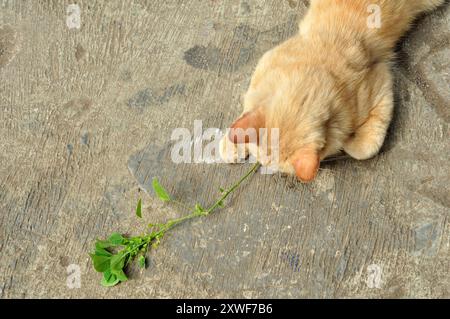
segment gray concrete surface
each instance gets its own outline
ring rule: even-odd
[[[134,208],[139,196],[144,198],[144,222],[161,221],[181,213],[173,206],[159,203],[150,192],[139,192],[139,187],[148,191],[152,176],[159,176],[180,201],[209,203],[217,194],[217,188],[234,182],[250,166],[206,165],[176,165],[166,160],[171,132],[176,126],[192,129],[194,119],[203,119],[205,127],[223,128],[240,113],[239,100],[247,85],[255,63],[262,53],[296,32],[298,19],[304,15],[308,1],[255,0],[77,1],[81,8],[81,29],[69,28],[66,22],[68,1],[22,1],[2,0],[0,4],[0,297],[124,297],[128,298],[189,297],[450,297],[449,257],[450,241],[449,131],[450,13],[449,5],[421,19],[399,46],[396,67],[396,116],[382,155],[365,162],[347,160],[326,164],[314,184],[303,185],[283,176],[257,175],[214,216],[182,226],[165,238],[159,248],[149,254],[150,264],[146,270],[130,269],[131,281],[108,290],[99,285],[100,275],[92,269],[88,255],[95,239],[116,231],[133,234],[142,232],[145,223],[134,218]],[[70,264],[80,265],[81,288],[69,289],[66,283]]]

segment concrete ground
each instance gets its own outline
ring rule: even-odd
[[[307,0],[232,0],[78,1],[81,21],[68,1],[24,1],[0,0],[0,297],[26,297],[121,297],[132,298],[179,297],[450,297],[449,255],[450,251],[449,121],[450,117],[450,10],[449,5],[421,19],[400,45],[395,68],[396,116],[383,152],[372,160],[361,162],[346,160],[326,164],[314,184],[304,185],[284,176],[256,175],[216,214],[174,230],[150,256],[147,270],[129,269],[131,280],[113,288],[100,287],[100,275],[93,270],[88,254],[95,240],[116,231],[138,235],[148,222],[163,221],[183,213],[175,206],[161,203],[150,191],[150,179],[156,175],[179,200],[192,203],[198,200],[207,205],[218,195],[217,187],[232,184],[250,165],[173,164],[168,158],[172,129],[182,126],[192,131],[194,120],[203,120],[204,127],[225,128],[241,111],[239,100],[249,81],[251,72],[261,54],[297,31],[297,22],[306,12]],[[144,221],[136,220],[134,210],[138,198],[142,195]],[[80,269],[81,287],[67,286],[67,281]]]

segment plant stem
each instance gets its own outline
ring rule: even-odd
[[[204,211],[195,211],[188,215],[175,219],[170,220],[165,224],[161,228],[154,236],[153,238],[157,238],[158,236],[162,236],[165,232],[185,221],[191,219],[198,217],[209,215],[211,213],[216,209],[221,206],[224,200],[245,181],[249,177],[255,173],[260,166],[257,162],[241,179],[224,192],[222,196],[210,207]]]
[[[241,179],[224,192],[223,196],[213,205],[208,209],[204,215],[207,215],[212,212],[218,207],[221,206],[223,201],[236,189],[241,185],[243,181],[244,181],[251,175],[255,172],[256,172],[260,165],[261,164],[257,163],[252,167],[252,169],[247,172]]]

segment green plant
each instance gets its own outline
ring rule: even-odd
[[[146,265],[146,259],[145,255],[150,247],[156,248],[165,234],[176,226],[188,220],[209,215],[219,208],[223,207],[225,199],[239,187],[243,182],[257,171],[259,164],[257,163],[237,182],[227,189],[220,188],[221,196],[209,208],[205,209],[199,204],[195,205],[190,214],[179,218],[170,220],[162,224],[148,224],[148,232],[141,236],[126,237],[118,233],[114,233],[106,240],[97,240],[95,243],[95,249],[90,255],[95,270],[103,274],[101,284],[108,287],[113,286],[128,279],[124,271],[127,266],[137,259],[138,265],[144,269]],[[155,178],[152,184],[154,190],[157,196],[163,201],[168,202],[172,200],[167,191],[160,185],[159,181]],[[136,208],[136,213],[137,217],[142,218],[142,202],[140,198]]]

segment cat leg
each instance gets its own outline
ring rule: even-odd
[[[381,100],[370,112],[367,120],[356,130],[354,134],[344,145],[345,152],[355,159],[360,160],[368,159],[376,155],[381,148],[385,139],[389,125],[391,121],[392,117],[394,103],[392,90],[389,88],[383,96]]]

